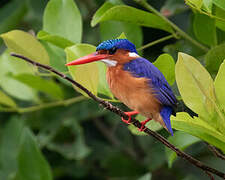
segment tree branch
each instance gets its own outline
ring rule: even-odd
[[[122,110],[117,107],[113,106],[112,104],[98,97],[97,97],[84,87],[83,86],[64,74],[58,71],[47,65],[41,64],[21,55],[15,53],[11,53],[11,56],[13,56],[24,60],[34,65],[52,72],[56,74],[62,78],[68,81],[83,91],[90,97],[94,100],[96,101],[103,106],[103,107],[125,119],[128,119],[128,117]],[[206,172],[214,174],[224,179],[225,179],[225,173],[219,171],[213,168],[206,165],[200,161],[182,151],[169,142],[162,136],[156,132],[153,131],[147,128],[145,128],[144,132],[149,135],[153,137],[169,148],[177,154],[177,156],[181,157],[181,158],[186,160],[195,166],[201,169]],[[141,123],[137,120],[135,118],[131,118],[131,123],[138,128],[141,128]]]
[[[213,146],[206,142],[205,142],[207,145],[210,151],[217,157],[223,160],[225,160],[225,155],[221,154],[216,148],[216,147]]]

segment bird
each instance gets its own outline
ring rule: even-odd
[[[116,98],[122,102],[128,107],[134,111],[126,112],[124,113],[129,117],[128,120],[122,119],[125,123],[130,124],[131,120],[131,116],[139,114],[146,117],[147,119],[141,122],[141,128],[139,128],[139,131],[144,131],[146,127],[144,126],[152,119],[160,123],[173,137],[173,130],[172,130],[170,117],[174,112],[175,107],[176,109],[177,100],[171,88],[166,79],[159,69],[146,59],[138,55],[135,45],[127,39],[113,39],[104,41],[97,46],[96,52],[67,63],[66,66],[79,65],[96,61],[100,61],[106,64],[107,68],[106,75],[107,82],[112,93]]]

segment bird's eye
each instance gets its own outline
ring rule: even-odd
[[[109,49],[109,54],[111,54],[111,55],[116,53],[117,49],[116,47],[112,47],[114,48]]]

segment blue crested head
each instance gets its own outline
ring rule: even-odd
[[[100,44],[98,45],[96,49],[97,51],[100,50],[109,50],[113,48],[120,49],[128,50],[128,51],[137,53],[135,45],[126,39],[115,39],[111,40],[108,40],[104,41]]]

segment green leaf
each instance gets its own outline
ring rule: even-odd
[[[126,38],[138,47],[141,47],[143,40],[143,36],[141,27],[131,23],[125,22],[115,21],[109,20],[111,21],[105,21],[100,23],[100,27],[101,39],[102,41],[110,39],[114,39],[118,37],[122,33],[124,32],[126,34]]]
[[[52,43],[54,45],[64,49],[67,47],[74,45],[74,43],[73,42],[62,37],[57,35],[52,35],[45,31],[42,31],[42,30],[37,34],[37,38],[44,41]]]
[[[32,74],[34,73],[34,69],[33,66],[29,67],[29,66],[25,61],[19,60],[18,59],[18,58],[11,57],[8,52],[9,51],[5,51],[0,57],[0,84],[1,88],[11,96],[12,96],[19,99],[28,101],[33,100],[35,100],[35,102],[38,98],[36,93],[37,92],[30,88],[26,85],[14,79],[13,79],[11,75],[17,75],[23,73],[27,73]]]
[[[127,39],[126,35],[123,31],[120,35],[120,36],[117,37],[117,39]]]
[[[106,67],[107,69],[106,65],[100,62],[98,62],[99,79],[98,88],[98,94],[101,94],[111,98],[112,99],[114,99],[114,97],[109,88],[106,78]],[[109,101],[111,100],[109,99],[108,99]]]
[[[1,34],[0,37],[2,37],[6,45],[9,49],[11,51],[20,54],[33,60],[39,62],[43,64],[49,64],[49,57],[46,51],[39,41],[33,36],[30,34],[23,31],[18,30],[14,30],[7,33]]]
[[[78,8],[73,0],[50,0],[46,7],[44,14],[43,21],[43,30],[51,34],[52,35],[57,35],[75,43],[79,43],[81,42],[82,34],[82,21],[80,13]]]
[[[93,22],[94,24],[93,20],[94,21],[101,18],[101,17],[106,11],[115,6],[115,5],[107,1],[95,12],[95,13],[92,18],[91,25],[94,26],[96,25],[97,23],[94,25]]]
[[[213,3],[222,9],[225,10],[225,1],[219,0],[213,0]]]
[[[215,146],[225,152],[225,136],[210,125],[198,117],[191,118],[189,114],[185,112],[180,112],[176,114],[176,117],[172,116],[171,115],[171,119],[172,127],[177,130],[183,131],[194,136],[199,138]]]
[[[55,99],[63,99],[64,95],[63,96],[63,92],[60,86],[53,81],[47,80],[44,79],[38,76],[33,75],[29,74],[18,74],[20,75],[13,76],[13,78],[29,86],[30,87],[42,92],[46,93],[51,97]]]
[[[198,13],[196,13],[194,17],[193,24],[193,28],[195,35],[196,38],[201,42],[207,45],[212,46],[217,44],[216,28],[215,24],[215,20],[206,15]]]
[[[91,25],[94,26],[99,23],[105,21],[111,20],[120,21],[126,22],[148,27],[160,29],[173,33],[173,30],[169,24],[168,24],[163,20],[159,17],[151,13],[146,12],[129,6],[123,5],[117,5],[111,8],[107,7],[108,8],[104,8],[108,10],[104,11],[100,8],[100,10],[96,12],[91,22]]]
[[[9,2],[5,5],[1,7],[0,16],[0,33],[4,33],[8,31],[17,27],[18,23],[22,20],[25,15],[27,11],[27,8],[26,1],[22,0],[22,1],[17,0],[17,1],[14,0]]]
[[[146,127],[152,130],[153,131],[157,131],[162,129],[163,127],[157,122],[153,120],[149,121],[146,125]],[[131,125],[128,126],[128,128],[132,133],[136,135],[147,136],[147,134],[138,130],[138,128],[131,124]],[[140,122],[146,120],[146,117],[142,116],[138,114],[136,117],[136,119],[140,121]]]
[[[94,94],[97,95],[98,85],[99,74],[98,70],[98,66],[97,62],[92,62],[94,63],[90,63],[77,66],[69,66],[69,71],[71,75],[77,82],[81,84]],[[89,54],[95,52],[96,48],[97,47],[87,44],[76,44],[76,45],[66,48],[65,50],[67,58],[67,62],[69,62],[76,59]],[[84,92],[77,88],[75,89],[87,97],[89,97]]]
[[[17,106],[13,99],[12,99],[4,93],[5,92],[0,91],[0,104],[1,104],[11,107],[16,107]]]
[[[19,150],[19,145],[24,126],[23,121],[23,120],[18,118],[15,116],[13,116],[6,124],[2,132],[2,134],[0,144],[0,171],[4,172],[0,174],[0,179],[4,179],[7,180],[11,178],[16,174],[17,168],[17,157]]]
[[[186,3],[191,3],[192,4],[199,9],[202,7],[203,1],[204,0],[185,0],[188,2]]]
[[[207,70],[212,74],[216,74],[218,70],[220,65],[223,61],[225,58],[225,53],[224,48],[225,50],[225,44],[221,44],[217,46],[216,46],[208,51],[208,52],[205,57],[205,62]]]
[[[220,105],[223,109],[224,112],[225,108],[225,94],[224,90],[225,84],[225,60],[221,65],[220,67],[217,75],[214,82],[215,87],[215,91],[217,99]]]
[[[216,6],[213,8],[215,9],[215,13],[216,17],[221,18],[219,19],[216,18],[215,21],[216,19],[216,26],[223,31],[225,31],[225,10],[222,9]],[[220,20],[221,19],[223,20]]]
[[[9,77],[5,76],[5,77],[1,79],[0,83],[3,90],[7,92],[8,94],[18,99],[26,101],[32,101],[30,100],[37,101],[38,101],[37,93],[31,88],[20,82],[16,80],[11,77]]]
[[[173,84],[175,81],[175,64],[174,60],[171,55],[165,53],[165,54],[160,55],[153,64],[161,71],[170,85],[174,85]]]
[[[151,173],[148,173],[144,175],[137,179],[138,180],[151,180],[152,178],[152,177]]]
[[[175,131],[173,138],[171,135],[168,139],[168,141],[174,145],[178,148],[183,151],[184,150],[188,147],[195,143],[200,141],[200,139],[185,133],[181,131]],[[170,149],[169,148],[165,148],[167,158],[168,162],[168,166],[171,168],[173,163],[177,157],[176,153]]]
[[[12,56],[11,57],[8,50],[5,51],[5,52],[1,54],[0,59],[0,76],[2,76],[8,74],[18,74],[25,73],[34,74],[36,71],[35,67],[20,59]]]
[[[210,75],[206,70],[196,59],[191,56],[184,53],[179,53],[178,56],[178,60],[175,68],[176,80],[178,87],[180,93],[184,102],[189,108],[195,112],[201,117],[205,117],[205,119],[210,119],[209,114],[213,114],[214,112],[213,101],[215,101],[215,97],[213,93],[214,91],[214,86],[213,81]]]
[[[32,133],[28,128],[25,128],[22,135],[21,144],[18,156],[18,175],[20,179],[27,180],[51,180],[53,179],[50,167],[47,161],[46,161],[39,148],[34,135]]]
[[[203,7],[207,12],[211,13],[212,11],[212,7],[213,3],[212,0],[203,0]]]
[[[51,44],[46,42],[42,42],[42,44],[45,48],[49,55],[50,59],[50,63],[51,67],[55,68],[57,70],[62,72],[66,72],[68,70],[65,65],[66,63],[66,55],[63,49]]]
[[[110,20],[111,21],[105,21],[100,23],[100,27],[101,39],[103,41],[105,40],[118,38],[119,34],[120,36],[122,32],[126,34],[126,37],[124,37],[123,38],[128,39],[138,47],[139,47],[142,45],[143,37],[142,32],[140,26],[138,26],[134,24],[126,22],[122,22]],[[108,2],[105,2],[99,9],[94,16],[93,19],[99,18],[104,12],[114,6],[114,5]]]
[[[109,100],[115,100],[110,90],[106,81],[106,66],[101,62],[93,62],[91,63],[85,64],[77,66],[72,66],[68,67],[71,75],[75,80],[84,86],[94,94],[96,95],[99,94],[104,95],[112,99],[106,99]],[[65,49],[65,50],[67,57],[67,62],[69,62],[78,58],[94,52],[95,52],[96,48],[97,47],[87,44],[78,44],[73,46],[72,46]],[[75,87],[75,89],[87,97],[89,97],[82,91]]]

